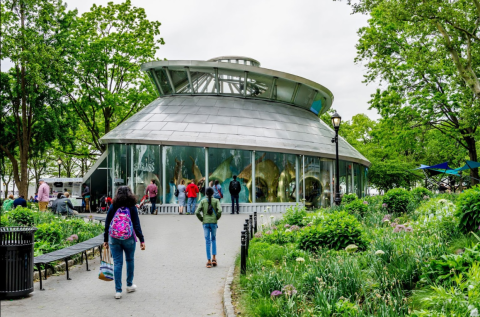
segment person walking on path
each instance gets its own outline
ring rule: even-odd
[[[88,212],[90,211],[90,203],[89,205],[90,197],[90,188],[86,185],[88,184],[83,184],[83,189],[82,196],[84,200],[85,204],[85,211]]]
[[[122,279],[123,257],[125,252],[127,279],[126,278],[127,286],[126,291],[128,293],[136,291],[137,286],[133,284],[134,272],[134,255],[136,246],[137,236],[140,240],[141,250],[145,250],[145,243],[136,206],[136,198],[128,186],[120,186],[117,191],[106,217],[105,225],[104,240],[103,246],[107,249],[110,247],[112,253],[114,264],[115,298],[120,299],[122,295]]]
[[[9,195],[7,199],[3,202],[2,208],[4,212],[7,211],[9,211],[13,209],[14,197],[13,195]]]
[[[215,180],[215,182],[213,188],[214,192],[213,197],[220,200],[222,198],[223,198],[222,188],[218,180]]]
[[[181,215],[183,214],[184,208],[186,205],[186,191],[185,180],[182,179],[180,185],[177,186],[178,195],[179,213]]]
[[[236,213],[239,214],[239,194],[241,190],[241,185],[239,181],[237,181],[237,176],[233,174],[233,180],[230,182],[229,187],[229,191],[231,196],[232,208],[231,214],[235,214],[235,201],[236,203]]]
[[[194,183],[194,179],[192,179],[186,189],[188,199],[187,206],[187,213],[192,214],[196,213],[195,212],[196,203],[198,192],[199,194],[199,190],[198,186]]]
[[[206,245],[206,253],[208,261],[207,262],[206,267],[209,268],[217,266],[217,261],[216,256],[217,252],[216,247],[216,232],[218,227],[217,223],[221,216],[222,210],[221,205],[219,199],[213,198],[214,190],[210,187],[206,189],[207,199],[202,200],[199,205],[195,213],[197,217],[203,224],[204,234]]]
[[[44,179],[40,179],[39,182],[40,184],[37,195],[38,197],[39,210],[43,212],[46,212],[49,201],[49,198],[50,188],[46,182],[45,183]]]
[[[18,207],[18,206],[25,207],[26,209],[27,205],[27,202],[22,194],[21,196],[20,196],[16,199],[15,199],[13,203],[13,207],[14,209]]]
[[[150,184],[147,186],[146,190],[146,194],[149,195],[150,201],[152,206],[151,210],[151,214],[154,214],[154,211],[157,215],[156,204],[158,191],[158,187],[155,185],[155,181],[156,180],[152,179]]]

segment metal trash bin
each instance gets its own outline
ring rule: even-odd
[[[34,291],[33,275],[34,271],[34,232],[38,229],[30,227],[2,227],[0,230],[0,298],[4,299],[25,296]]]

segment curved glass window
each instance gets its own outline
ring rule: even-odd
[[[161,169],[160,152],[160,147],[157,145],[130,145],[131,165],[131,171],[129,177],[129,185],[136,196],[138,201],[141,201],[146,194],[146,188],[153,179],[158,188],[157,202],[161,202],[160,196],[162,192],[162,188],[160,178]]]
[[[194,180],[194,182],[199,188],[201,193],[198,198],[200,199],[204,196],[205,182],[205,149],[201,147],[165,146],[164,148],[166,167],[165,183],[166,185],[166,198],[165,203],[170,204],[177,203],[178,199],[174,195],[176,187],[184,181],[186,187],[190,180]]]
[[[256,202],[296,202],[296,181],[295,177],[296,173],[295,164],[295,155],[271,152],[255,152],[255,186]],[[253,185],[250,183],[249,188]]]
[[[237,179],[241,185],[241,191],[239,195],[239,202],[242,203],[251,202],[250,190],[248,185],[251,181],[252,170],[251,159],[251,151],[209,148],[208,155],[209,186],[214,186],[216,180],[222,188],[223,198],[220,202],[231,202],[231,198],[229,190],[229,185],[232,180],[234,175],[237,175]]]

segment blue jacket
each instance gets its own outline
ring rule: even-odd
[[[18,197],[18,198],[14,200],[13,205],[14,210],[16,207],[17,209],[17,206],[27,207],[27,203],[25,199],[21,197]]]

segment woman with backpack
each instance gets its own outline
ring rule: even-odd
[[[114,276],[116,293],[114,298],[120,299],[122,295],[122,280],[123,254],[125,253],[127,277],[127,293],[134,292],[137,287],[133,284],[134,272],[134,255],[136,246],[137,236],[140,240],[141,251],[145,249],[144,237],[142,233],[140,222],[136,206],[136,198],[128,186],[120,186],[117,190],[116,194],[110,207],[105,222],[104,246],[107,250],[110,247],[114,263]]]
[[[206,243],[206,252],[208,261],[207,262],[206,267],[209,268],[217,266],[216,252],[216,231],[218,227],[217,223],[218,219],[220,219],[222,211],[221,205],[219,199],[212,198],[214,191],[210,186],[206,191],[207,199],[202,200],[197,208],[196,213],[197,218],[203,223],[204,235]]]
[[[223,198],[223,194],[221,185],[220,185],[218,180],[215,180],[215,182],[213,188],[214,192],[213,197],[217,199],[221,199]]]

